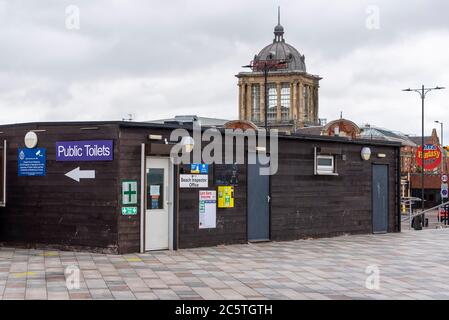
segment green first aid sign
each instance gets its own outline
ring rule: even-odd
[[[125,180],[127,181],[122,181],[122,196],[121,194],[122,200],[122,205],[135,205],[138,203],[137,196],[138,192],[137,185],[137,181],[133,180]]]

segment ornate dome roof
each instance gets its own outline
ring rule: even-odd
[[[274,33],[275,37],[272,43],[263,48],[258,55],[255,55],[254,62],[269,60],[281,60],[288,61],[288,68],[283,70],[291,71],[306,72],[305,56],[300,54],[299,51],[292,46],[285,42],[283,35],[284,35],[284,29],[280,22],[280,16],[278,12],[278,25],[274,29]]]

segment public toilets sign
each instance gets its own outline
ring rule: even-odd
[[[93,140],[91,141],[68,141],[56,142],[56,161],[113,161],[113,140]]]

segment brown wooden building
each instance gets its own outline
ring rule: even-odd
[[[6,201],[0,209],[0,242],[10,245],[46,246],[117,253],[143,252],[149,250],[186,248],[242,243],[264,240],[279,241],[353,234],[393,232],[400,232],[399,199],[400,170],[399,159],[400,145],[396,143],[334,137],[287,135],[279,137],[278,170],[274,176],[260,176],[257,169],[262,165],[240,164],[236,165],[212,164],[200,175],[189,165],[174,165],[168,160],[171,148],[170,133],[179,126],[173,125],[127,122],[73,122],[69,123],[31,123],[0,126],[0,143],[6,142]],[[27,148],[24,144],[24,136],[29,130],[37,134],[37,145]],[[362,160],[361,150],[371,150],[371,158]],[[88,156],[76,154],[84,147],[89,151]],[[215,191],[216,203],[208,193],[200,191]],[[27,157],[34,160],[27,164]],[[195,180],[202,175],[203,181]]]

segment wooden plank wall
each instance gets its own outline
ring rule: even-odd
[[[246,210],[247,206],[246,195],[247,188],[246,169],[246,165],[237,165],[238,171],[238,185],[234,186],[234,208],[217,208],[216,214],[217,220],[216,228],[212,229],[199,229],[199,190],[217,190],[217,202],[218,200],[218,185],[214,183],[214,174],[218,174],[218,170],[214,170],[214,166],[220,167],[222,165],[211,165],[209,168],[209,188],[205,189],[180,189],[179,196],[179,248],[191,248],[205,246],[214,246],[222,244],[233,244],[246,243],[247,239],[247,221]],[[189,174],[190,166],[182,166],[181,170]]]
[[[5,126],[1,128],[0,143],[4,139],[8,140],[7,208],[0,208],[0,241],[34,244],[49,244],[61,247],[79,247],[119,253],[139,252],[140,247],[140,190],[138,193],[138,216],[122,216],[120,210],[121,180],[137,180],[140,189],[141,165],[141,143],[149,144],[148,134],[159,134],[168,140],[171,130],[139,127],[120,127],[112,125],[99,125],[99,130],[80,130],[80,125],[43,126],[27,125]],[[390,203],[389,232],[398,231],[396,200],[397,174],[395,147],[372,146],[373,159],[365,162],[359,157],[362,145],[285,139],[279,139],[279,171],[271,180],[271,237],[274,241],[372,232],[371,187],[373,162],[389,164]],[[217,229],[199,229],[199,189],[179,189],[177,202],[178,210],[176,222],[178,248],[186,248],[243,243],[247,242],[247,188],[246,165],[238,165],[239,184],[235,188],[235,209],[217,209]],[[55,162],[55,141],[86,140],[114,139],[114,162]],[[47,177],[17,177],[17,148],[23,146],[23,138],[26,132],[33,129],[46,129],[39,133],[39,147],[47,148]],[[337,159],[339,177],[313,176],[313,148],[315,146],[341,148],[347,160]],[[97,170],[96,180],[85,180],[78,183],[63,175],[78,166],[84,169]],[[209,190],[217,190],[214,180],[214,166],[209,167]],[[380,160],[374,156],[380,151],[388,156]],[[179,170],[189,171],[189,166],[180,166]]]
[[[32,245],[49,245],[60,248],[73,248],[80,247],[109,252],[117,252],[117,217],[118,207],[117,198],[112,195],[117,194],[118,150],[118,127],[114,125],[107,125],[97,126],[99,130],[81,130],[81,126],[55,125],[48,126],[24,125],[1,127],[0,141],[7,140],[7,206],[0,209],[0,241],[12,243]],[[57,141],[75,141],[79,140],[114,140],[114,161],[98,162],[55,162]],[[46,131],[37,133],[39,139],[38,148],[46,148],[47,156],[46,177],[18,177],[18,147],[24,147],[24,137],[27,131],[37,129]],[[88,179],[77,182],[65,176],[65,173],[80,166],[82,170],[96,170],[96,179]]]
[[[235,187],[235,207],[228,209],[217,209],[217,229],[199,229],[199,190],[218,190],[214,182],[214,168],[212,164],[209,168],[209,189],[179,189],[177,202],[179,213],[175,222],[178,236],[177,241],[178,248],[187,248],[225,244],[246,243],[246,165],[240,165],[238,171],[239,185]],[[120,180],[137,180],[140,188],[140,167],[141,143],[149,143],[148,134],[161,135],[169,140],[171,130],[165,129],[133,128],[124,128],[120,128],[120,167],[119,174]],[[140,191],[139,193],[139,214],[135,216],[120,216],[118,229],[119,245],[119,252],[138,252],[140,244]],[[179,172],[190,173],[190,166],[184,165],[177,168]]]
[[[272,194],[271,211],[271,240],[291,240],[312,237],[324,237],[348,234],[372,233],[372,163],[389,164],[389,232],[398,231],[397,216],[397,167],[394,147],[380,147],[370,146],[373,154],[371,161],[362,161],[360,154],[362,145],[323,142],[317,143],[294,140],[280,139],[279,144],[279,172],[271,178],[271,190]],[[339,176],[315,176],[313,168],[314,164],[314,146],[340,148],[346,157],[345,161],[337,155],[337,164]],[[380,152],[388,156],[384,159],[377,159],[376,154]]]
[[[119,252],[122,253],[140,252],[140,213],[141,208],[140,204],[141,198],[140,194],[141,176],[141,143],[147,144],[146,151],[148,156],[148,146],[149,142],[148,137],[149,134],[162,135],[164,139],[169,139],[170,130],[141,128],[136,128],[120,127],[120,145],[119,174],[118,176],[120,181],[125,180],[138,180],[138,214],[133,216],[122,216],[120,211],[118,217],[118,232]],[[120,199],[121,191],[121,187],[119,184],[118,189],[118,199]]]

